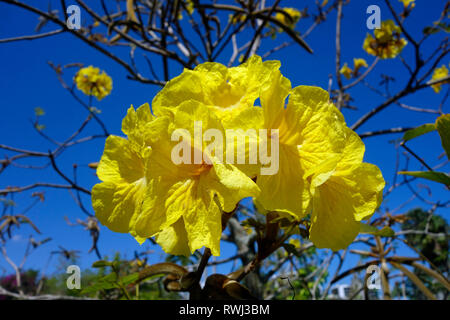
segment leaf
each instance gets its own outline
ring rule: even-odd
[[[82,294],[87,293],[94,293],[103,290],[118,288],[120,287],[118,283],[117,282],[117,277],[115,273],[111,273],[101,278],[96,282],[92,285],[86,288],[81,291]],[[101,261],[96,261],[99,262]],[[103,261],[106,262],[108,261]]]
[[[397,173],[426,179],[436,182],[441,183],[447,186],[450,186],[450,177],[446,173],[433,171],[400,171]]]
[[[431,123],[428,123],[407,131],[404,133],[403,138],[403,139],[405,142],[422,135],[432,131],[436,130],[436,128],[435,124]]]
[[[440,31],[439,28],[435,27],[428,26],[424,28],[423,31],[424,34],[432,34],[436,33]]]
[[[99,261],[94,262],[92,266],[94,268],[100,268],[110,266],[112,265],[112,262],[107,261],[103,260],[99,260]]]
[[[133,283],[137,281],[139,277],[139,273],[138,272],[127,275],[121,278],[121,281],[123,285],[127,285]]]
[[[449,31],[450,33],[450,24],[446,24],[445,22],[442,22],[435,24],[444,30],[444,31],[448,33]]]
[[[119,286],[117,283],[111,282],[98,282],[91,286],[87,287],[80,292],[83,294],[90,293],[94,293],[102,290],[106,290],[110,289],[119,288]]]
[[[447,158],[450,159],[450,114],[446,114],[437,118],[436,123],[436,127],[438,132],[440,136],[442,145],[447,155]]]
[[[385,226],[381,229],[379,229],[373,226],[367,224],[361,223],[360,226],[360,233],[366,234],[370,234],[378,236],[387,237],[391,237],[395,235],[395,231],[390,228],[391,227]]]
[[[293,255],[298,257],[299,256],[300,256],[298,251],[297,251],[295,246],[292,244],[287,243],[283,243],[282,246],[287,252],[293,254]]]
[[[35,114],[37,117],[45,115],[45,111],[41,108],[40,107],[36,107],[34,110]]]

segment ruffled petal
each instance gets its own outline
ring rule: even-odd
[[[255,200],[267,210],[272,211],[280,211],[287,212],[298,218],[303,218],[309,206],[310,197],[308,192],[309,190],[307,181],[303,179],[303,170],[300,164],[297,149],[294,147],[285,146],[281,145],[279,152],[279,168],[277,173],[273,175],[258,175],[257,180],[257,184],[261,190],[260,195]]]
[[[215,256],[220,256],[220,239],[222,232],[222,227],[221,220],[222,212],[217,204],[214,194],[209,190],[209,186],[201,178],[198,183],[194,184],[191,189],[187,192],[188,205],[184,211],[183,217],[189,242],[189,245],[192,252],[203,247],[207,247],[211,249],[212,254]]]
[[[142,237],[150,237],[159,233],[159,232],[175,223],[186,211],[191,206],[190,191],[195,185],[195,180],[183,179],[165,176],[158,177],[152,177],[148,183],[142,206],[141,212],[137,218],[133,227],[138,235]]]
[[[139,147],[143,147],[146,145],[144,137],[145,129],[147,124],[155,119],[151,113],[148,103],[141,105],[136,111],[132,105],[128,110],[127,114],[122,122],[122,132],[127,135],[130,141],[135,144]]]
[[[358,221],[369,218],[379,206],[381,204],[383,191],[385,184],[382,174],[379,168],[375,165],[367,163],[361,163],[346,171],[342,170],[336,172],[334,178],[344,181],[347,188],[353,195],[352,201],[354,208],[355,219]]]
[[[369,218],[379,206],[382,200],[382,193],[385,183],[380,171],[378,167],[374,165],[365,163],[361,163],[343,171],[337,171],[332,177],[319,187],[315,191],[313,198],[312,223],[310,233],[311,240],[320,248],[329,248],[336,250],[347,247],[354,239],[359,231],[359,221]]]
[[[365,151],[365,146],[358,134],[352,130],[346,127],[345,130],[346,143],[342,153],[342,156],[337,166],[337,171],[345,170],[352,167],[353,165],[362,163]]]
[[[104,151],[97,169],[97,175],[101,181],[111,181],[119,183],[121,182],[132,183],[144,177],[144,162],[141,154],[140,154],[133,148],[128,140],[120,137],[111,135],[106,139]]]
[[[181,255],[188,256],[192,253],[189,247],[187,234],[183,219],[181,217],[179,220],[169,227],[161,231],[155,238],[155,240],[161,247],[166,253],[174,255]]]
[[[232,164],[248,176],[254,178],[260,171],[261,166],[258,153],[261,136],[264,132],[260,132],[260,129],[263,129],[263,125],[264,121],[262,108],[258,107],[251,107],[243,110],[229,121],[226,125],[225,129],[227,133],[226,146],[227,154],[231,156],[231,152],[233,152],[234,158],[238,159],[240,153],[243,153],[244,162],[235,160]],[[237,136],[237,138],[233,138],[233,134]]]
[[[157,94],[152,103],[152,108],[157,116],[163,115],[167,113],[169,109],[179,106],[183,102],[189,100],[194,100],[203,104],[215,112],[220,119],[225,123],[233,118],[243,109],[252,107],[255,101],[259,96],[261,84],[267,81],[270,74],[274,69],[278,69],[280,65],[279,62],[268,61],[263,63],[259,56],[252,56],[247,62],[239,66],[231,68],[227,68],[221,64],[213,62],[207,62],[198,66],[193,70],[184,70],[182,74],[168,82],[164,88]]]
[[[328,181],[317,189],[313,198],[313,208],[311,217],[310,240],[319,248],[329,248],[335,251],[345,248],[355,239],[359,232],[359,222],[355,221],[354,212],[355,212],[352,199],[352,194],[347,190],[346,185],[342,185],[338,183],[334,183]]]
[[[225,164],[214,164],[214,169],[209,171],[208,175],[205,178],[208,188],[212,190],[217,195],[222,211],[229,212],[233,211],[240,200],[247,197],[253,197],[258,195],[260,191],[257,185],[247,176],[233,165]]]
[[[329,103],[329,94],[324,90],[316,87],[300,86],[292,90],[287,108],[287,119],[293,123],[288,125],[288,127],[295,127],[298,136],[296,140],[299,146],[299,150],[302,166],[307,174],[306,179],[309,175],[323,173],[316,170],[327,168],[334,169],[327,166],[320,166],[321,163],[329,160],[342,152],[345,145],[345,131],[346,126],[342,115],[339,111],[333,104]],[[293,137],[293,134],[288,135]]]
[[[133,222],[139,214],[141,205],[145,191],[145,180],[142,179],[130,184],[122,183],[118,184],[113,182],[105,182],[95,185],[92,190],[92,204],[96,214],[96,216],[100,222],[111,230],[117,232],[125,233],[130,232],[134,223]]]
[[[279,128],[284,116],[284,104],[285,100],[291,89],[291,83],[287,78],[283,77],[279,70],[273,70],[270,76],[270,80],[262,84],[261,89],[260,98],[262,107],[264,112],[265,128],[270,129],[274,129]]]

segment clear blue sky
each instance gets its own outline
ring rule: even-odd
[[[100,102],[94,101],[94,105],[102,110],[101,116],[111,133],[120,135],[121,121],[131,103],[135,106],[151,101],[159,88],[155,86],[142,84],[126,79],[127,74],[121,67],[71,35],[63,34],[39,40],[0,44],[0,138],[0,143],[21,148],[45,151],[55,147],[37,135],[30,122],[34,117],[34,108],[39,106],[47,112],[40,122],[46,125],[45,134],[62,140],[69,136],[86,117],[86,113],[60,85],[52,69],[48,66],[47,61],[62,65],[78,62],[99,67],[104,70],[114,79],[113,93]],[[89,235],[79,227],[69,227],[62,217],[67,216],[72,220],[85,217],[66,191],[45,189],[46,201],[36,206],[28,214],[45,236],[51,236],[53,240],[41,248],[30,257],[26,266],[41,269],[47,260],[49,252],[56,249],[58,245],[82,251],[80,263],[83,268],[90,266],[97,259],[94,253],[88,254],[91,242]],[[297,46],[293,46],[274,54],[269,58],[281,60],[283,74],[291,80],[293,86],[302,85],[312,85],[327,88],[329,74],[335,73],[335,33],[336,12],[324,23],[318,26],[306,41],[314,51],[312,56]],[[375,59],[362,51],[362,43],[368,31],[366,27],[366,7],[371,4],[379,4],[383,20],[392,18],[382,0],[354,0],[344,8],[344,17],[342,25],[342,63],[347,62],[352,66],[354,57],[363,57],[369,64]],[[392,106],[373,118],[359,129],[359,133],[372,130],[403,126],[414,126],[435,121],[435,115],[408,111]],[[388,142],[401,135],[388,135],[365,139],[366,147],[365,161],[373,163],[380,167],[389,188],[394,173],[395,157],[394,145]],[[38,21],[37,16],[15,7],[0,3],[0,39],[32,33]],[[444,2],[440,0],[416,0],[416,6],[405,25],[414,38],[420,36],[423,28],[437,19]],[[104,141],[96,140],[70,149],[57,159],[58,165],[66,172],[71,172],[72,163],[84,165],[98,160],[102,154]],[[0,177],[0,188],[10,185],[19,186],[41,181],[59,183],[64,182],[51,170],[39,171],[9,167]],[[102,227],[99,245],[102,254],[112,255],[117,249],[131,258],[139,246],[130,235],[114,233]],[[346,120],[350,124],[382,101],[379,96],[360,84],[350,91],[358,111],[343,110]],[[398,60],[381,61],[367,80],[376,86],[380,80],[380,74],[388,74],[397,78],[391,88],[392,92],[404,86],[408,73]],[[443,151],[437,133],[431,133],[418,139],[411,144],[415,151],[424,156],[431,165],[438,164],[437,156]],[[445,91],[438,95],[429,88],[402,100],[406,104],[427,108],[436,108]],[[23,254],[30,228],[23,225],[20,231],[22,238],[18,237],[8,245],[9,254],[17,261]],[[401,188],[387,199],[382,208],[394,209],[412,195],[407,188]],[[91,187],[98,181],[93,171],[85,166],[79,168],[79,180],[84,186]],[[30,191],[15,196],[18,206],[14,209],[17,214],[33,201]],[[429,183],[432,194],[429,199],[448,199],[448,191],[438,184]],[[287,39],[286,35],[279,35],[276,41],[267,40],[261,49],[260,54]],[[411,65],[413,60],[413,47],[409,45],[404,49],[403,56]],[[93,120],[86,129],[85,135],[102,132]],[[427,57],[437,43],[432,36],[424,51]],[[297,30],[305,31],[311,23],[310,19],[298,23]],[[171,78],[181,73],[180,67],[171,65]],[[282,1],[283,7],[295,6],[301,1]],[[161,70],[159,58],[154,56],[152,60],[157,69]],[[422,206],[420,201],[414,200],[406,208]],[[127,61],[126,51],[119,49],[118,53]],[[42,31],[55,30],[55,26],[47,25]],[[412,158],[411,162],[412,168],[421,169]],[[83,201],[90,209],[90,199],[86,196]],[[449,210],[439,210],[440,215],[448,216]],[[65,77],[68,81],[73,75],[69,69]],[[0,149],[0,156],[13,154]],[[6,266],[5,261],[0,258],[0,275],[2,266]],[[395,0],[393,4],[398,10],[402,5]],[[160,252],[156,250],[154,261],[158,261]],[[55,7],[59,7],[59,1],[52,1]],[[88,15],[82,12],[82,19],[88,19]],[[225,245],[223,252],[231,254]],[[312,8],[313,1],[305,1]],[[448,104],[443,110],[449,113]],[[46,9],[46,2],[39,6]],[[142,71],[147,69],[142,63]],[[442,62],[448,64],[448,58]],[[66,1],[69,6],[73,1]]]

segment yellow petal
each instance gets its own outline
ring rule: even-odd
[[[278,128],[283,120],[284,104],[285,100],[291,89],[291,84],[289,80],[281,75],[281,74],[278,70],[274,70],[270,76],[270,80],[262,85],[261,90],[260,98],[264,113],[265,128],[269,129],[274,128]]]
[[[365,150],[365,146],[358,134],[352,130],[345,126],[345,135],[346,139],[345,146],[341,155],[341,158],[338,163],[337,170],[344,170],[353,166],[353,165],[361,163],[363,160]]]
[[[336,171],[334,178],[345,182],[348,190],[353,193],[353,198],[355,219],[358,221],[365,219],[371,216],[381,203],[382,199],[382,194],[385,184],[381,171],[377,166],[367,163],[362,163],[347,170],[340,170]]]
[[[183,219],[181,217],[179,220],[169,227],[160,232],[155,238],[155,240],[161,247],[166,253],[174,255],[180,255],[189,256],[191,253],[188,243],[188,239]]]
[[[136,181],[144,177],[144,164],[142,156],[135,151],[128,140],[120,137],[111,135],[106,139],[104,152],[97,168],[97,174],[100,180],[105,181],[110,181],[118,183],[122,182],[131,183]]]
[[[146,237],[134,236],[135,240],[141,245],[148,239]]]
[[[228,164],[219,164],[214,164],[214,170],[211,170],[205,178],[207,181],[207,187],[213,191],[217,195],[222,211],[229,212],[233,211],[240,200],[247,197],[254,197],[258,195],[260,191],[258,187],[249,177],[232,165]]]
[[[111,230],[117,232],[125,233],[129,232],[132,228],[134,220],[139,214],[141,205],[145,191],[145,184],[144,180],[139,180],[134,183],[127,184],[123,183],[105,182],[95,185],[92,190],[92,204],[96,214],[96,216],[100,222]]]
[[[350,79],[352,76],[353,71],[352,69],[348,67],[347,63],[345,63],[342,67],[339,72],[344,75],[347,79]]]
[[[318,167],[319,164],[332,158],[341,153],[345,145],[345,122],[341,113],[333,104],[329,103],[329,94],[324,90],[317,87],[300,86],[293,89],[289,99],[287,110],[292,114],[286,118],[291,119],[296,119],[298,131],[302,132],[299,136],[300,145],[298,146],[302,166],[307,173],[313,174]]]
[[[313,204],[310,234],[311,239],[318,248],[330,248],[333,250],[337,250],[347,247],[354,239],[359,231],[359,221],[369,218],[380,205],[382,198],[382,193],[385,183],[380,171],[375,165],[362,163],[344,171],[338,171],[325,182],[316,189],[313,198]]]
[[[258,107],[254,107],[250,108],[247,108],[238,113],[227,122],[225,128],[227,132],[226,146],[227,154],[231,157],[232,151],[235,158],[239,157],[239,153],[244,153],[244,159],[243,163],[234,162],[233,165],[243,172],[248,176],[252,178],[256,176],[260,171],[261,166],[258,153],[258,148],[260,141],[260,129],[262,129],[264,121],[262,108]],[[233,137],[235,133],[236,138]]]
[[[260,194],[255,200],[267,210],[272,211],[280,211],[287,212],[298,218],[302,218],[306,213],[309,203],[308,182],[303,179],[303,169],[301,168],[300,161],[296,147],[280,145],[279,153],[279,172],[273,175],[258,175],[257,180],[257,184],[261,190]]]
[[[356,221],[353,214],[352,195],[340,186],[338,184],[327,182],[317,189],[313,198],[313,208],[311,217],[310,240],[319,248],[329,248],[335,251],[345,248],[355,239],[359,232],[359,222]]]
[[[133,105],[129,108],[125,117],[122,122],[122,132],[127,135],[129,139],[141,147],[145,146],[144,137],[144,132],[146,124],[154,120],[154,118],[150,111],[151,110],[147,102],[139,107],[135,112]]]
[[[191,199],[191,190],[196,185],[195,181],[187,178],[177,178],[165,176],[152,176],[148,182],[140,214],[137,218],[134,225],[137,235],[144,237],[150,237],[155,235],[164,229],[175,223],[189,208],[192,204]]]
[[[208,190],[208,185],[204,185],[202,180],[199,183],[194,185],[189,191],[189,206],[185,208],[183,216],[184,221],[191,251],[205,247],[210,248],[213,255],[218,257],[220,254],[220,239],[222,231],[221,217],[222,213],[213,196]]]
[[[164,115],[168,108],[173,108],[188,100],[194,100],[207,106],[215,112],[219,118],[226,122],[229,119],[233,117],[235,112],[253,106],[254,101],[258,98],[260,85],[265,81],[274,67],[279,67],[279,63],[262,63],[261,58],[257,56],[252,56],[247,62],[237,67],[227,68],[221,64],[213,62],[207,62],[197,66],[194,70],[184,70],[182,74],[168,82],[165,87],[157,94],[152,103],[152,107],[156,115]]]

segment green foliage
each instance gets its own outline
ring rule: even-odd
[[[382,229],[378,229],[375,227],[367,224],[361,223],[360,226],[360,233],[376,235],[376,236],[387,237],[391,237],[395,235],[395,233],[390,227],[386,226],[385,225]]]
[[[126,299],[130,300],[153,299],[180,299],[179,294],[173,292],[169,293],[165,291],[162,285],[162,277],[145,279],[149,282],[136,283],[139,278],[139,273],[146,265],[146,261],[137,258],[133,260],[129,261],[121,258],[117,252],[112,261],[105,260],[101,260],[94,263],[92,267],[97,270],[97,274],[89,282],[88,286],[81,291],[81,295],[103,299]]]
[[[439,133],[441,140],[442,145],[447,155],[447,158],[450,159],[450,114],[446,114],[441,116],[436,120],[436,126],[437,130]]]
[[[403,144],[410,140],[427,133],[432,131],[437,130],[441,139],[442,145],[446,153],[448,158],[450,159],[450,114],[445,114],[437,118],[435,124],[425,124],[423,125],[405,132],[402,144]],[[444,184],[448,187],[450,187],[450,176],[443,172],[439,172],[433,171],[429,168],[430,171],[401,171],[397,173],[401,174],[417,177]],[[406,149],[411,152],[408,148]]]
[[[441,183],[447,186],[450,186],[450,176],[442,172],[430,171],[400,171],[399,174],[407,175],[426,179],[432,181],[436,182]]]
[[[410,130],[406,131],[403,136],[403,139],[405,142],[415,138],[422,135],[433,131],[436,130],[436,127],[434,123],[428,123],[430,124],[425,124]]]

